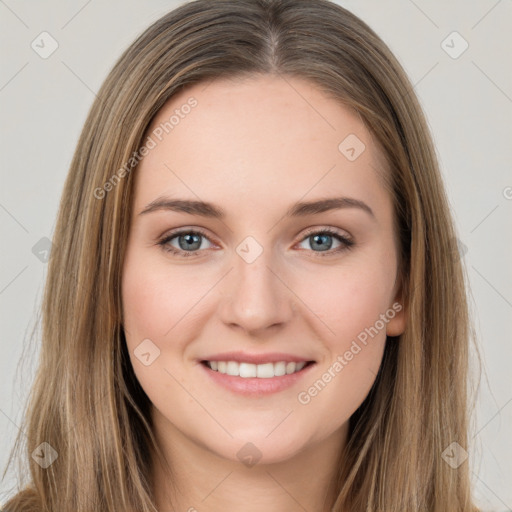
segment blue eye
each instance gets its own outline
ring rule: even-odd
[[[158,243],[160,244],[165,250],[174,254],[184,257],[194,256],[198,249],[201,249],[202,244],[201,239],[207,239],[206,235],[200,231],[190,230],[181,230],[183,231],[176,232],[166,237]],[[170,244],[173,239],[177,239],[179,248],[177,248]]]
[[[350,248],[354,245],[353,241],[334,230],[326,227],[325,229],[309,232],[301,243],[309,241],[311,247],[320,249],[317,251],[315,250],[312,252],[319,253],[318,256],[332,256]],[[332,240],[334,237],[340,244],[337,248],[331,250],[333,244]]]
[[[209,240],[205,233],[199,230],[181,230],[170,234],[166,236],[158,243],[165,251],[181,257],[186,257],[197,256],[200,251],[205,249],[202,245],[202,241]],[[355,243],[350,239],[329,228],[309,232],[301,241],[300,244],[309,241],[312,248],[320,249],[311,251],[323,257],[334,255],[351,248]],[[338,241],[340,245],[332,251],[333,238]],[[178,241],[178,247],[170,243],[175,239]]]

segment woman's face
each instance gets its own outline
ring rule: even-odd
[[[260,76],[244,81],[219,80],[195,85],[175,96],[159,111],[148,132],[145,155],[136,171],[134,206],[122,281],[123,323],[134,372],[153,405],[152,413],[161,442],[178,438],[230,461],[281,462],[329,439],[342,439],[351,416],[368,394],[380,366],[387,335],[398,335],[404,331],[404,312],[397,300],[397,249],[394,239],[392,201],[378,174],[386,171],[384,159],[359,117],[322,93],[313,85],[301,79]],[[312,204],[330,199],[332,203]]]

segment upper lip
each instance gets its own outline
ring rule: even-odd
[[[200,360],[205,361],[234,361],[240,363],[262,364],[272,362],[272,363],[281,362],[308,362],[313,360],[308,358],[286,353],[273,353],[251,354],[238,351],[233,352],[228,352],[212,355]]]

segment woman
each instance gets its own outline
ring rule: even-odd
[[[124,53],[107,78],[86,121],[63,192],[44,300],[42,356],[26,424],[31,482],[5,506],[5,510],[142,511],[201,510],[290,511],[473,511],[468,464],[468,349],[472,333],[468,317],[463,270],[457,255],[456,234],[427,125],[408,78],[390,50],[367,25],[343,8],[324,0],[195,0],[174,10],[149,27]]]

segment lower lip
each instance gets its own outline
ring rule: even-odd
[[[290,388],[307,374],[309,374],[311,370],[317,363],[310,363],[298,372],[270,378],[246,378],[224,374],[213,370],[203,363],[200,363],[200,366],[214,382],[235,393],[248,396],[261,395],[266,395],[279,392]]]

